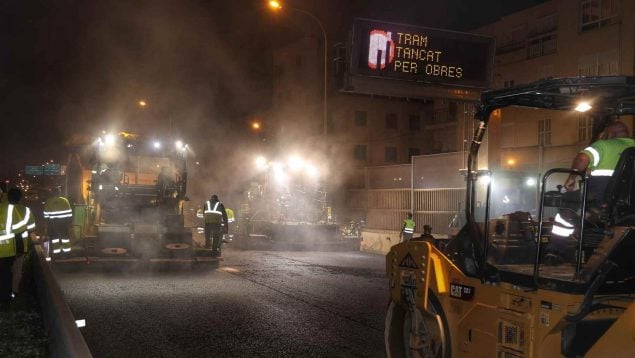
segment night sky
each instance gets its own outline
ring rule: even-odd
[[[66,144],[72,134],[94,134],[103,130],[152,125],[146,129],[154,135],[164,135],[170,132],[198,144],[227,138],[227,133],[248,133],[244,120],[250,113],[266,110],[271,101],[271,49],[295,38],[318,30],[294,14],[271,14],[262,1],[248,0],[216,1],[179,0],[82,1],[76,0],[4,0],[0,9],[0,114],[2,121],[0,176],[11,176],[26,164],[39,164],[47,159],[65,160]],[[294,0],[289,5],[310,11],[323,21],[331,41],[343,41],[354,16],[456,30],[467,30],[495,20],[504,14],[543,2],[535,0],[501,1],[487,0],[480,1],[458,0],[433,1],[377,0]],[[136,104],[141,98],[149,102],[147,108],[141,110]],[[247,135],[244,140],[254,140]]]

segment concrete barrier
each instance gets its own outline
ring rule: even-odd
[[[63,294],[47,262],[41,245],[34,245],[34,252],[36,256],[34,262],[34,271],[38,297],[45,328],[49,338],[49,350],[52,357],[93,357],[85,341],[76,324],[75,319],[69,307],[65,301]]]
[[[362,239],[360,247],[360,251],[385,255],[388,253],[391,247],[399,242],[399,231],[377,230],[366,229],[362,231]]]

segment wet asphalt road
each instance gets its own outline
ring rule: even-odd
[[[95,357],[241,357],[250,356],[275,357],[383,357],[383,319],[388,298],[383,257],[355,252],[312,252],[242,251],[226,249],[224,261],[218,269],[193,272],[130,272],[126,273],[93,271],[69,272],[56,271],[57,278],[77,319],[86,319],[86,327],[80,329]]]

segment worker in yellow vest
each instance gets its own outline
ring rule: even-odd
[[[24,225],[22,222],[23,218],[13,205],[7,200],[3,198],[0,202],[0,311],[4,311],[8,310],[12,295],[12,268],[16,254],[16,238],[13,230],[20,230]]]
[[[20,203],[22,192],[17,188],[10,188],[7,194],[7,197],[10,204],[12,204],[19,213],[22,218],[16,230],[13,230],[16,238],[16,257],[12,268],[13,274],[12,287],[13,297],[19,293],[21,278],[22,280],[22,268],[25,254],[28,252],[30,243],[30,236],[36,230],[36,225],[34,215],[28,207]]]
[[[408,213],[406,218],[403,223],[402,229],[401,229],[399,237],[404,241],[408,241],[412,238],[415,231],[416,224],[414,220],[413,221],[413,217],[412,213]]]
[[[47,233],[53,250],[52,252],[54,256],[64,253],[68,255],[71,251],[71,246],[69,233],[73,215],[70,203],[66,198],[62,196],[60,188],[56,188],[53,192],[52,196],[48,198],[44,206],[44,217],[47,223]]]
[[[219,201],[218,196],[214,194],[211,196],[210,200],[205,202],[203,209],[203,213],[205,222],[205,244],[206,248],[211,249],[211,256],[219,256],[221,248],[223,234],[228,233],[228,216],[223,203]]]

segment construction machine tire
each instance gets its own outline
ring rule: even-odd
[[[386,356],[392,358],[410,357],[415,358],[451,358],[451,349],[449,331],[446,319],[438,300],[430,291],[429,296],[429,308],[434,314],[422,311],[415,307],[410,307],[398,304],[391,300],[386,314],[384,335]],[[413,333],[413,327],[418,320],[419,334]]]

